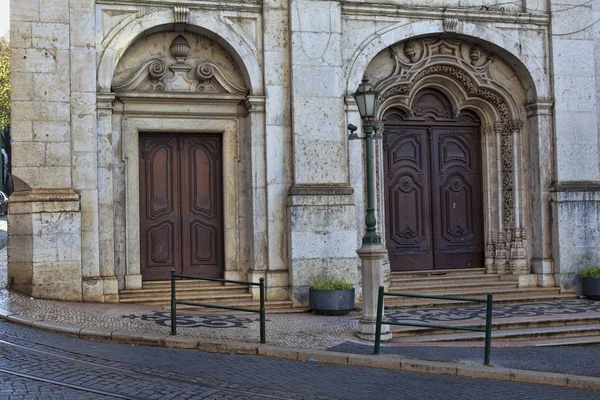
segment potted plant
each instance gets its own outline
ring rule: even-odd
[[[309,305],[313,313],[325,315],[343,315],[347,314],[355,308],[355,290],[352,284],[340,278],[331,278],[314,280],[311,285],[309,291]]]
[[[582,269],[579,273],[582,282],[582,294],[587,298],[593,300],[600,300],[600,266],[593,266]]]

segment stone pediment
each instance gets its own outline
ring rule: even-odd
[[[171,57],[160,57],[152,58],[136,68],[133,73],[128,69],[120,73],[113,82],[113,92],[165,92],[219,94],[247,94],[248,90],[240,81],[239,76],[229,76],[227,71],[234,72],[235,68],[231,65],[224,65],[223,61],[219,63],[204,59],[203,54],[192,55],[192,48],[184,36],[179,35],[171,43],[169,50]],[[201,49],[207,47],[197,46]],[[216,54],[213,49],[212,54]],[[221,56],[221,61],[225,58]]]

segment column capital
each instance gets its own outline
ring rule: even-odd
[[[266,96],[247,96],[243,103],[246,108],[247,113],[265,113]]]

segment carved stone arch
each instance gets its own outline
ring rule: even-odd
[[[493,46],[494,52],[513,66],[522,84],[528,91],[527,103],[550,97],[550,84],[545,72],[545,68],[537,58],[531,57],[524,59],[513,53],[510,49],[514,49],[514,38],[504,34],[500,31],[492,29],[483,24],[467,21],[461,21],[452,37],[461,40]],[[345,72],[345,81],[347,85],[347,93],[351,94],[360,83],[369,63],[380,53],[393,45],[409,39],[439,35],[444,33],[440,22],[430,20],[408,24],[397,23],[374,32],[362,42],[349,59],[348,66]],[[528,43],[519,43],[525,53],[536,54],[535,49],[530,49]],[[473,36],[471,32],[477,32],[477,37]]]
[[[159,31],[172,31],[176,16],[172,10],[161,10],[139,17],[127,18],[112,31],[110,37],[106,39],[104,51],[100,57],[97,80],[98,92],[103,93],[110,93],[115,68],[126,49],[139,38],[146,34]],[[260,95],[264,94],[262,73],[257,57],[258,51],[256,47],[248,38],[240,36],[238,32],[234,31],[222,20],[205,13],[191,12],[186,27],[186,32],[194,32],[211,38],[227,49],[236,60],[242,71],[250,95]]]
[[[398,123],[405,121],[407,114],[412,122],[421,117],[422,123],[427,123],[428,118],[444,121],[444,110],[452,109],[446,120],[480,127],[484,186],[483,191],[485,214],[486,262],[489,272],[524,274],[529,272],[529,260],[523,224],[525,217],[523,194],[528,177],[522,164],[524,149],[522,136],[526,135],[522,121],[525,114],[524,103],[528,100],[520,81],[500,82],[495,77],[508,75],[497,72],[497,68],[509,69],[513,67],[502,60],[492,61],[493,54],[480,50],[468,42],[452,39],[424,38],[411,41],[411,45],[407,47],[402,42],[392,45],[396,48],[379,54],[365,71],[365,75],[380,93],[379,117],[397,119]],[[419,102],[428,95],[430,105],[437,103],[436,110],[419,109]],[[395,66],[383,68],[386,62],[395,62]],[[403,108],[408,111],[404,114],[396,111]],[[389,72],[385,76],[378,69]]]
[[[437,90],[430,88],[426,88],[426,89],[419,91],[412,100],[410,108],[414,117],[420,117],[426,120],[430,118],[437,120],[452,120],[455,113],[454,107],[449,99],[444,94]]]

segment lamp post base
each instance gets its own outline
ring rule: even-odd
[[[359,328],[356,336],[366,340],[375,340],[375,333],[377,314],[378,291],[380,286],[384,286],[384,277],[383,260],[388,251],[382,244],[363,244],[357,253],[361,260],[362,294],[362,315],[359,321]],[[382,325],[381,330],[381,340],[389,340],[391,336],[388,325]]]

